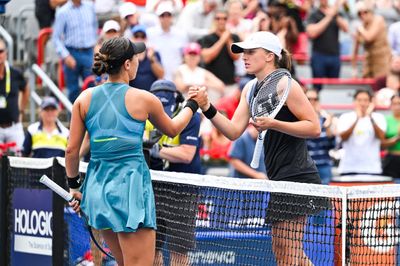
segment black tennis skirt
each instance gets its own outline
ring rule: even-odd
[[[266,218],[266,223],[272,224],[286,221],[291,220],[295,220],[301,217],[312,215],[317,215],[322,211],[330,208],[330,203],[329,198],[314,196],[297,195],[293,194],[279,193],[271,193],[270,198],[268,204]]]
[[[301,217],[318,214],[322,211],[330,208],[331,206],[330,199],[325,197],[312,196],[284,193],[270,193],[270,197],[268,204],[266,218],[266,222],[271,224],[291,220],[295,220]],[[314,174],[305,174],[291,177],[285,180],[279,180],[282,181],[288,181],[300,183],[304,183],[321,184],[321,181],[317,172]]]

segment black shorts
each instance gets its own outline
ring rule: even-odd
[[[184,254],[195,248],[196,244],[195,235],[196,217],[198,206],[197,197],[197,193],[187,188],[180,188],[178,184],[172,184],[170,186],[163,183],[159,186],[153,183],[155,195],[156,205],[157,228],[156,237],[156,249],[159,250],[166,249],[178,253]]]
[[[326,209],[330,208],[330,202],[328,198],[315,196],[311,196],[299,195],[283,193],[270,193],[270,197],[268,203],[266,218],[266,223],[272,224],[290,220],[294,220],[298,218],[303,217],[310,215],[315,215]]]

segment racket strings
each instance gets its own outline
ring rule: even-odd
[[[281,104],[281,100],[287,87],[289,82],[289,78],[285,72],[275,74],[271,75],[264,81],[260,83],[261,87],[258,90],[257,95],[254,96],[252,106],[252,113],[253,117],[263,116],[267,116],[273,113],[274,110]]]

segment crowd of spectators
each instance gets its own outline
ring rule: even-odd
[[[51,42],[63,64],[68,97],[72,103],[80,93],[82,80],[92,75],[93,54],[97,52],[103,41],[118,36],[125,36],[135,42],[142,41],[146,43],[147,51],[140,55],[140,64],[137,77],[129,85],[149,91],[154,82],[163,79],[174,82],[177,89],[185,96],[189,86],[194,85],[207,86],[212,101],[220,111],[230,117],[235,109],[245,82],[253,78],[245,73],[243,63],[238,55],[230,51],[230,44],[243,40],[249,34],[260,30],[273,32],[279,37],[287,50],[296,55],[310,56],[309,64],[313,77],[340,78],[343,62],[341,58],[342,52],[348,41],[340,38],[342,31],[350,36],[353,51],[349,54],[353,68],[353,77],[375,78],[376,82],[371,91],[358,91],[354,98],[354,111],[337,118],[323,110],[319,102],[319,91],[324,88],[318,84],[306,91],[307,96],[320,116],[322,129],[321,138],[308,141],[309,149],[318,165],[324,183],[328,183],[332,175],[332,163],[329,153],[330,149],[343,148],[343,154],[338,173],[350,173],[389,174],[393,176],[393,171],[382,169],[387,165],[394,165],[386,161],[381,167],[381,149],[389,148],[390,161],[396,160],[399,137],[398,93],[400,86],[400,19],[400,0],[381,1],[367,0],[269,0],[265,1],[249,0],[125,0],[102,1],[62,0],[36,0],[35,13],[41,28],[53,27]],[[230,162],[233,176],[266,177],[261,168],[260,173],[245,169],[241,162],[249,163],[251,153],[237,147],[252,145],[254,129],[249,128],[241,140],[233,144],[203,119],[200,127],[201,153],[203,162],[217,161],[228,166]],[[14,117],[24,108],[12,111],[13,117],[10,121],[2,121],[0,131],[5,131],[9,125],[15,126],[19,120]],[[47,110],[42,108],[40,124],[30,126],[28,131],[31,135],[40,130]],[[391,108],[393,114],[385,118],[373,110],[374,106]],[[6,96],[3,65],[0,59],[0,93]],[[375,162],[365,161],[365,168],[355,156],[360,155]],[[357,67],[359,55],[363,55],[362,72]],[[26,84],[21,82],[15,89],[24,92]],[[299,78],[294,68],[292,72],[295,78]],[[375,168],[369,172],[366,166]],[[305,63],[300,59],[296,65]],[[22,149],[22,142],[19,138],[18,142]],[[25,156],[33,151],[28,149]],[[361,169],[348,168],[344,165]],[[400,177],[397,170],[396,177]]]

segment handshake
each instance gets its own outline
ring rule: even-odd
[[[204,86],[190,86],[188,92],[188,97],[191,101],[192,100],[196,101],[201,110],[204,111],[208,109],[210,105],[209,98],[208,100],[207,88]]]

